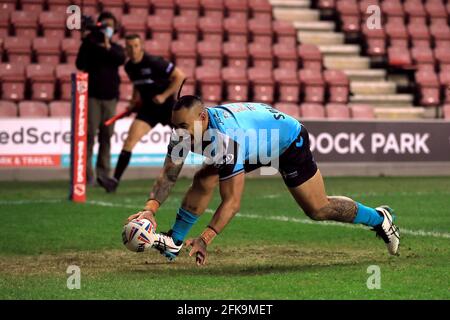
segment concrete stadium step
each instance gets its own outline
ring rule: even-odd
[[[410,107],[405,107],[397,108],[399,107],[383,108],[374,108],[374,111],[376,118],[383,119],[402,120],[406,120],[423,119],[425,116],[425,108],[421,107],[408,106]]]
[[[386,70],[382,69],[363,69],[359,70],[349,69],[343,69],[342,71],[348,76],[351,81],[384,81],[386,77]]]
[[[351,81],[350,85],[350,89],[353,94],[395,94],[397,87],[395,82],[381,81]]]
[[[370,60],[368,57],[354,56],[341,57],[329,56],[324,56],[324,63],[325,67],[331,69],[346,70],[353,69],[353,70],[357,69],[359,70],[364,69],[368,69],[370,66]]]
[[[273,14],[276,19],[293,22],[298,21],[315,21],[319,20],[319,10],[303,9],[288,8],[278,7],[273,8]]]
[[[286,8],[297,9],[302,8],[309,9],[311,5],[311,1],[309,0],[269,0],[269,1],[273,7],[282,8]]]
[[[298,31],[297,35],[298,39],[301,43],[305,43],[319,45],[325,45],[344,44],[344,33],[328,32],[324,32],[302,31]]]
[[[344,44],[342,45],[320,45],[318,46],[320,50],[324,56],[359,56],[360,54],[360,46],[356,45]]]
[[[355,103],[362,103],[372,105],[378,107],[392,107],[407,106],[411,106],[413,102],[413,95],[409,94],[357,94],[350,97],[350,102]]]
[[[294,26],[297,30],[302,31],[307,31],[326,32],[333,32],[335,29],[335,23],[331,21],[294,21]]]

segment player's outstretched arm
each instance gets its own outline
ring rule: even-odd
[[[139,212],[128,217],[127,223],[132,220],[137,218],[150,220],[154,224],[155,228],[157,224],[154,216],[159,207],[167,198],[172,188],[175,184],[181,170],[183,166],[184,162],[173,162],[169,156],[166,156],[163,168],[159,176],[155,182],[151,190],[149,198],[146,203],[143,210]]]
[[[244,187],[245,175],[243,172],[231,178],[220,182],[220,193],[222,200],[207,228],[203,232],[198,238],[188,240],[186,243],[187,246],[193,246],[189,254],[191,256],[196,255],[196,259],[197,265],[203,265],[206,263],[207,247],[215,237],[218,234],[224,229],[240,209],[240,202]]]

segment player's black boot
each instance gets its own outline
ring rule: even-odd
[[[106,192],[111,193],[115,192],[117,188],[119,183],[117,179],[104,176],[99,176],[97,179],[98,184],[106,190]]]

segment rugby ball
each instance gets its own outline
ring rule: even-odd
[[[156,237],[154,225],[150,221],[146,219],[134,219],[127,224],[123,227],[122,236],[122,240],[125,247],[131,251],[136,252],[142,252],[152,247]]]

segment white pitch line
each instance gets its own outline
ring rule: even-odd
[[[311,220],[285,216],[269,216],[253,214],[238,213],[236,216],[241,218],[287,222],[323,226],[333,226],[356,229],[365,229],[366,227],[359,225],[348,224],[330,221],[317,222]],[[421,236],[439,238],[450,239],[450,233],[430,231],[420,230],[412,230],[401,228],[400,231],[402,234],[406,234],[414,236]],[[56,199],[51,199],[47,200],[28,200],[6,201],[0,201],[0,205],[18,205],[40,203],[62,203],[64,200]],[[137,206],[101,201],[86,201],[87,204],[95,205],[105,207],[111,207],[122,208],[137,209]],[[205,213],[214,213],[215,211],[211,209],[206,209]]]

